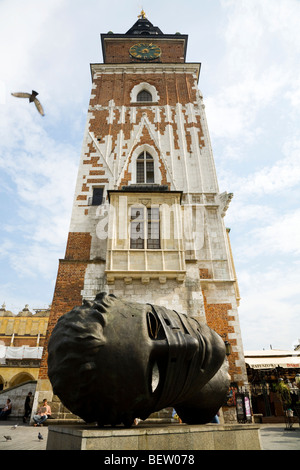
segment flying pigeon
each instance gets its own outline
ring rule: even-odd
[[[43,440],[43,437],[40,432],[38,434],[38,438],[39,440]]]
[[[44,112],[43,108],[40,102],[36,97],[38,94],[36,91],[32,90],[32,93],[25,93],[21,92],[11,93],[11,95],[16,97],[23,98],[28,98],[30,103],[33,102],[34,102],[35,105],[40,114],[43,116],[45,115]]]
[[[5,436],[3,437],[7,440],[5,441],[12,440],[11,436]]]

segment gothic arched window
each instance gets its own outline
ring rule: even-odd
[[[146,90],[143,90],[139,92],[137,96],[137,102],[145,102],[145,101],[149,102],[153,101],[151,93]]]
[[[131,88],[130,97],[130,102],[133,103],[138,103],[136,102],[145,103],[158,103],[160,99],[156,87],[146,82],[141,82]]]
[[[145,151],[139,155],[136,161],[136,172],[137,178],[136,176],[137,183],[154,183],[154,162],[152,156],[147,152]]]

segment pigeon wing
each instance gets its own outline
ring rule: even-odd
[[[30,98],[31,94],[30,93],[18,92],[14,92],[16,93],[11,93],[11,95],[16,97],[23,98]]]
[[[44,116],[44,111],[42,106],[40,102],[36,97],[34,100],[34,104],[35,103],[37,109],[42,116]]]

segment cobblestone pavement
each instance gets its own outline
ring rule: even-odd
[[[16,422],[10,421],[12,422],[0,422],[0,451],[5,450],[46,450],[48,431],[48,426],[40,427],[35,427],[20,423],[15,427]],[[260,433],[262,450],[300,450],[300,429],[299,424],[293,424],[293,430],[287,430],[284,423],[279,424],[268,424],[260,426]],[[43,440],[39,440],[38,436],[39,431],[43,437]],[[12,440],[6,440],[4,436],[10,436]]]
[[[42,427],[36,427],[14,421],[8,422],[0,422],[0,451],[5,450],[46,450],[48,431],[47,426]],[[43,437],[43,440],[39,440],[38,437],[39,431]],[[6,440],[4,436],[8,436],[11,437],[11,440]],[[17,427],[14,426],[17,424]]]
[[[294,424],[291,430],[287,430],[284,422],[279,424],[275,424],[261,425],[260,430],[261,444],[263,450],[300,450],[300,429],[299,424]]]

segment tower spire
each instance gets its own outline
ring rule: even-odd
[[[146,14],[144,10],[143,11],[143,7],[139,16],[138,14],[138,18],[141,19],[145,19],[146,18]]]

